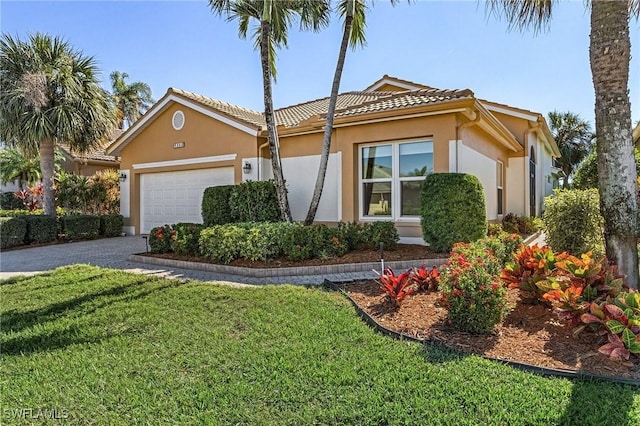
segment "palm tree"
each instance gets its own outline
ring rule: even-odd
[[[134,82],[128,85],[125,80],[130,76],[126,73],[122,73],[118,71],[115,71],[110,74],[112,89],[111,95],[115,105],[118,122],[118,128],[122,130],[134,123],[154,102],[150,88],[148,84],[141,82]]]
[[[302,28],[317,30],[326,25],[328,21],[328,10],[325,1],[303,0],[278,1],[274,0],[209,0],[209,5],[215,15],[226,16],[228,21],[238,20],[239,26],[238,32],[241,38],[246,38],[251,20],[259,22],[260,26],[254,29],[253,36],[260,52],[264,94],[265,118],[267,129],[274,180],[280,209],[283,220],[288,221],[292,220],[282,168],[272,95],[272,81],[276,76],[275,56],[277,48],[287,46],[288,29],[294,18],[298,17]]]
[[[331,143],[331,138],[333,131],[333,124],[340,83],[345,61],[347,49],[349,45],[353,48],[359,45],[364,45],[365,41],[365,36],[364,32],[366,24],[366,3],[362,0],[341,0],[338,5],[339,14],[344,18],[344,28],[337,62],[332,85],[325,125],[319,169],[310,206],[304,224],[309,225],[314,221],[322,194],[327,169]]]
[[[41,174],[39,160],[38,156],[30,156],[25,154],[21,149],[15,148],[0,150],[0,181],[4,184],[17,181],[20,190],[25,189],[25,186],[32,186],[39,182],[41,178]]]
[[[550,130],[558,146],[561,156],[556,161],[557,166],[562,170],[563,188],[567,189],[569,186],[569,179],[573,174],[577,166],[588,156],[594,136],[591,130],[591,126],[588,121],[581,119],[579,115],[569,112],[563,112],[553,111],[548,114]]]
[[[60,38],[37,33],[23,41],[4,34],[0,40],[0,81],[2,88],[0,92],[0,138],[9,146],[20,147],[28,152],[39,152],[44,188],[44,210],[46,215],[55,216],[54,155],[56,144],[65,143],[74,151],[83,152],[100,144],[110,133],[114,126],[114,117],[107,93],[101,88],[96,75],[98,71],[94,58],[85,56]]]
[[[627,285],[638,290],[637,216],[637,175],[634,162],[630,106],[628,91],[630,52],[629,23],[631,14],[637,18],[640,14],[640,0],[618,0],[614,1],[591,1],[590,63],[595,92],[595,114],[596,142],[599,182],[600,206],[604,221],[606,248],[607,257],[617,264],[620,272],[626,275]],[[551,19],[553,0],[490,0],[488,6],[490,11],[504,11],[507,19],[514,27],[523,28],[533,25],[536,30],[541,28]]]

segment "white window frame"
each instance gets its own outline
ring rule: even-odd
[[[427,176],[405,177],[399,177],[400,165],[400,145],[420,142],[428,142],[432,144],[432,156],[433,154],[433,138],[422,138],[418,139],[389,141],[360,144],[358,147],[358,207],[359,220],[364,221],[388,221],[414,223],[420,223],[420,215],[401,216],[401,188],[402,182],[413,181],[423,181]],[[365,148],[376,147],[381,146],[391,146],[392,156],[392,178],[371,178],[367,179],[363,178],[363,152]],[[391,215],[387,216],[379,215],[364,215],[364,193],[363,189],[365,183],[386,183],[391,182],[391,199],[390,203],[391,211]],[[433,166],[435,166],[435,156],[433,156],[434,162]]]
[[[496,192],[497,202],[497,209],[496,211],[498,218],[502,218],[504,211],[504,193],[505,195],[504,186],[504,163],[498,160],[496,163],[496,191],[497,191],[501,191],[502,197],[498,197]]]

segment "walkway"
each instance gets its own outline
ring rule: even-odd
[[[134,262],[128,260],[130,255],[145,252],[146,248],[144,239],[140,236],[129,236],[45,246],[0,252],[0,279],[18,275],[31,275],[48,271],[61,266],[76,264],[88,264],[101,267],[119,269],[134,273],[151,274],[169,278],[190,279],[213,282],[221,282],[238,285],[247,284],[281,284],[285,283],[298,284],[320,284],[326,279],[333,281],[347,281],[357,279],[374,278],[373,272],[358,272],[323,275],[308,275],[262,278],[254,278],[196,270],[148,265]]]

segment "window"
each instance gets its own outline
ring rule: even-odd
[[[426,175],[433,172],[433,141],[417,141],[415,142],[392,143],[363,146],[360,151],[361,157],[360,167],[361,197],[361,217],[375,217],[390,219],[405,217],[416,218],[420,215],[420,193],[422,182]]]
[[[499,161],[496,164],[496,169],[497,173],[496,177],[497,187],[497,214],[502,216],[503,212],[503,181],[504,177],[503,173],[504,173],[503,163]]]

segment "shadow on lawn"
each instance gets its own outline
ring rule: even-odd
[[[152,287],[141,287],[141,285],[155,280],[155,278],[143,278],[128,284],[84,295],[36,309],[25,312],[8,312],[3,314],[2,323],[4,333],[19,333],[35,326],[39,326],[37,335],[19,336],[5,340],[2,344],[2,354],[9,355],[27,354],[37,352],[44,352],[63,348],[70,345],[82,343],[95,343],[110,337],[129,333],[128,331],[113,333],[108,332],[101,335],[87,335],[86,328],[78,323],[98,310],[120,302],[128,302],[146,297],[154,293],[183,285],[179,280],[170,280],[164,284]],[[51,331],[41,325],[61,319],[66,316],[74,322],[64,329]]]

